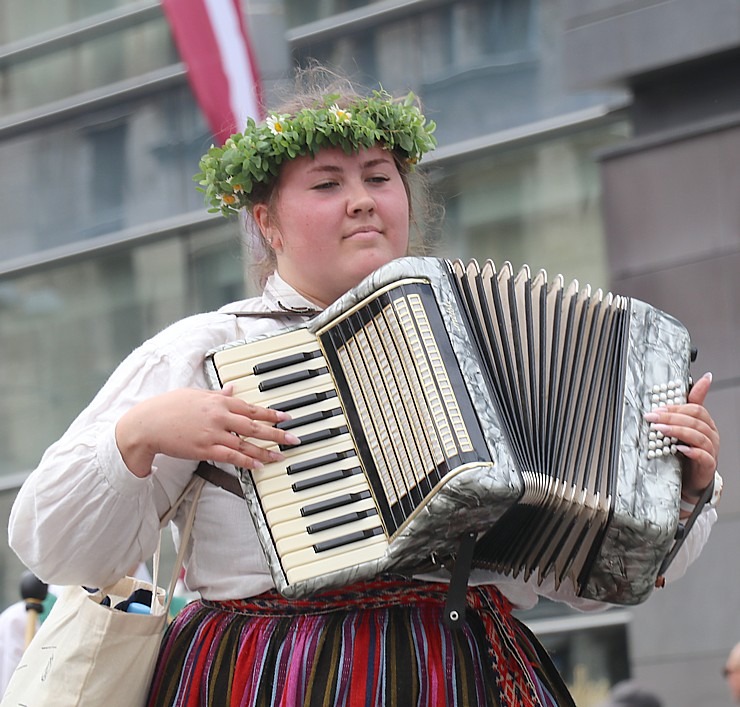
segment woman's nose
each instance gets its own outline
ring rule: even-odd
[[[348,212],[352,215],[360,213],[369,212],[373,211],[375,206],[375,200],[364,185],[357,185],[351,189],[347,206]]]

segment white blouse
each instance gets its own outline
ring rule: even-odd
[[[261,312],[313,306],[275,274],[270,278],[262,296],[226,306],[219,311],[191,316],[171,325],[136,349],[124,360],[85,410],[80,414],[60,440],[51,446],[23,485],[12,508],[8,540],[22,562],[47,583],[107,586],[154,552],[159,532],[159,518],[185,487],[195,462],[157,455],[151,475],[140,479],[127,469],[116,445],[113,429],[123,413],[138,402],[169,390],[186,387],[209,388],[203,366],[205,352],[226,343],[269,333],[294,325],[296,318],[234,317],[232,311]],[[211,484],[206,484],[197,508],[191,546],[185,557],[187,587],[208,599],[229,599],[253,596],[273,586],[245,501]],[[516,607],[529,608],[535,604],[539,593],[585,610],[601,608],[601,604],[576,597],[570,586],[562,586],[557,593],[551,585],[542,586],[474,570],[473,582],[495,582]],[[668,580],[680,576],[700,552],[717,517],[714,508],[705,508],[668,572]],[[185,502],[175,518],[175,534],[188,509]]]

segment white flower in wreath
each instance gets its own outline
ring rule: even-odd
[[[329,111],[334,117],[337,122],[344,123],[349,123],[351,119],[352,113],[341,108],[337,104],[333,104],[329,109]]]
[[[222,205],[226,207],[233,208],[236,206],[238,200],[235,194],[225,193],[217,195],[219,200],[220,200]]]
[[[285,122],[289,116],[287,115],[272,115],[267,117],[265,123],[274,136],[285,133],[286,127]]]

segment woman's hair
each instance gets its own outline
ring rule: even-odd
[[[336,96],[335,104],[340,108],[346,108],[364,95],[348,78],[315,63],[307,67],[298,69],[290,86],[285,89],[283,98],[278,98],[271,113],[292,115],[305,108],[310,108],[322,103],[327,95]],[[423,255],[428,252],[430,231],[442,220],[435,215],[427,177],[394,150],[394,159],[409,199],[410,227],[408,255]],[[272,248],[264,239],[249,210],[244,209],[242,223],[251,257],[251,267],[260,289],[276,266],[276,257]],[[276,178],[267,183],[255,184],[251,193],[252,203],[266,205],[271,218],[276,219],[276,207],[280,186],[280,172]]]

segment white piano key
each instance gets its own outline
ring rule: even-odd
[[[316,341],[265,355],[250,357],[240,360],[235,360],[228,364],[219,367],[219,378],[224,384],[238,378],[265,375],[278,375],[282,372],[292,369],[297,365],[307,366],[325,361]],[[288,357],[302,354],[316,356],[304,361],[288,366],[284,366],[265,373],[254,374],[254,368],[262,364],[271,364]]]
[[[304,427],[308,425],[323,421],[325,425],[331,424],[332,418],[336,419],[338,415],[342,415],[342,406],[337,398],[330,398],[310,405],[305,405],[289,411],[291,418],[280,423],[278,427],[294,434],[300,436]]]
[[[273,493],[285,491],[290,489],[294,483],[300,482],[330,473],[347,469],[351,469],[359,466],[359,461],[356,455],[345,459],[341,459],[337,461],[294,474],[288,474],[286,473],[266,478],[255,479],[255,484],[260,496],[266,496]]]
[[[378,515],[360,519],[344,525],[310,534],[305,532],[277,539],[273,536],[279,555],[284,558],[290,553],[308,548],[324,541],[341,537],[353,532],[377,527],[381,524]]]
[[[265,406],[262,401],[274,397],[279,397],[284,400],[331,386],[333,387],[333,382],[328,372],[268,391],[261,392],[257,389],[260,382],[268,377],[259,377],[251,376],[233,381],[233,394],[251,403]],[[313,360],[311,368],[322,368]]]
[[[290,554],[281,560],[288,582],[292,584],[340,570],[355,566],[363,562],[373,561],[382,557],[388,548],[388,541],[383,535],[365,539],[350,546],[344,546],[324,553],[317,559],[318,555],[311,550],[305,550]]]
[[[307,505],[330,501],[335,498],[354,493],[369,492],[367,481],[361,476],[344,480],[338,484],[334,484],[331,489],[322,494],[306,494],[296,495],[295,502],[287,505],[275,505],[269,508],[265,508],[265,499],[261,499],[262,506],[271,528],[277,524],[302,517],[301,510]],[[346,506],[341,506],[336,514],[341,514]],[[272,494],[270,498],[274,499],[277,494]]]
[[[286,428],[292,432],[296,428],[294,424],[304,417],[320,412],[333,410],[341,407],[340,402],[336,396],[291,409],[288,414],[292,417]],[[288,401],[288,398],[281,396],[278,398],[267,399],[265,407],[272,405],[280,406],[280,403]]]
[[[284,475],[288,465],[312,461],[323,455],[334,452],[353,451],[354,447],[350,434],[340,436],[314,443],[305,446],[299,445],[293,448],[284,450],[282,453],[286,459],[266,464],[261,468],[251,470],[252,477],[255,481]],[[258,446],[277,450],[277,445],[259,440],[249,440]]]
[[[271,527],[271,532],[274,538],[286,538],[300,533],[307,534],[307,527],[314,524],[319,524],[329,520],[333,520],[342,515],[355,512],[363,512],[375,510],[375,502],[371,497],[345,506],[341,508],[325,511],[307,516],[300,516],[299,518],[279,523]]]
[[[314,334],[305,329],[301,328],[237,346],[229,347],[218,352],[214,355],[213,359],[220,371],[221,367],[242,360],[251,361],[263,357],[273,359],[292,349],[305,345],[313,344],[314,347],[318,347],[318,341]]]
[[[343,427],[347,427],[347,422],[341,411],[340,414],[318,421],[303,425],[299,427],[290,429],[291,433],[300,438],[318,432],[325,431],[331,429],[338,429]],[[283,450],[283,453],[290,452],[294,452],[301,447],[307,449],[309,445],[298,445],[287,450]],[[348,435],[348,431],[341,434]]]
[[[370,490],[364,475],[359,474],[301,491],[294,491],[290,489],[267,495],[261,495],[261,504],[266,513],[281,508],[288,509],[295,506],[299,508],[305,505],[333,495],[337,495],[353,491],[359,488]],[[296,515],[300,515],[299,509]]]

